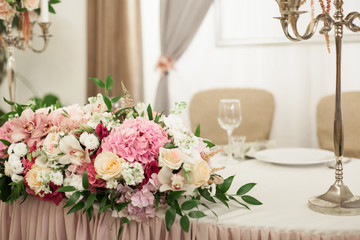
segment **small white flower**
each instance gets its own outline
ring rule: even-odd
[[[85,145],[85,141],[89,135],[89,133],[88,132],[84,132],[80,135],[80,139],[79,139],[81,144],[84,145]]]
[[[86,138],[84,143],[85,147],[91,150],[93,150],[97,148],[98,148],[99,144],[100,144],[98,138],[93,134],[89,134],[87,138]]]
[[[75,187],[76,190],[84,190],[83,186],[82,185],[82,177],[77,175],[71,175],[70,177],[66,177],[63,182],[63,185],[66,186],[71,186]],[[65,192],[65,196],[68,198],[70,198],[70,196],[75,192]],[[81,196],[79,200],[82,199],[82,196]]]
[[[16,183],[22,181],[23,179],[23,177],[19,175],[15,174],[12,174],[11,176],[11,180]]]
[[[134,186],[140,183],[141,183],[144,178],[144,172],[140,163],[134,163],[130,164],[126,162],[122,164],[123,169],[122,174],[122,175],[127,185]]]
[[[211,185],[211,192],[210,194],[213,198],[215,196],[216,192],[216,185],[217,184],[213,183]]]
[[[11,162],[16,161],[20,161],[20,157],[18,155],[14,154],[10,154],[9,157],[8,161]]]
[[[53,172],[52,177],[51,175],[50,181],[52,181],[55,185],[60,186],[63,184],[63,174],[59,171],[55,172]]]
[[[26,144],[22,142],[15,144],[14,149],[13,149],[15,154],[19,156],[20,157],[22,157],[26,155],[28,150]]]
[[[110,189],[116,189],[118,185],[118,183],[115,179],[111,179],[107,181],[106,184],[107,188]]]
[[[10,161],[10,158],[8,162],[11,169],[12,173],[19,174],[21,174],[24,170],[24,168],[21,161],[19,160],[21,159],[14,159]]]

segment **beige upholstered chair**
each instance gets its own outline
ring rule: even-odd
[[[269,139],[272,123],[274,111],[274,99],[272,94],[264,90],[257,89],[235,88],[231,88],[227,89],[215,89],[203,91],[196,93],[191,100],[189,106],[191,126],[194,131],[199,123],[201,127],[201,137],[209,139],[217,144],[227,144],[227,132],[220,127],[217,121],[219,100],[224,98],[231,99],[239,99],[241,103],[242,113],[242,121],[240,127],[234,131],[233,135],[245,135],[247,138],[247,142],[259,140],[264,140]]]
[[[342,95],[343,121],[344,127],[344,155],[348,157],[355,157],[360,158],[360,92],[344,92]],[[333,125],[334,121],[335,101],[335,95],[331,95],[322,98],[319,102],[317,108],[317,113],[316,117],[317,121],[317,132],[318,140],[320,148],[330,150],[332,151],[334,149],[333,140]]]

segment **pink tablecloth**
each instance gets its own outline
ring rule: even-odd
[[[67,210],[48,202],[44,202],[30,197],[22,204],[16,203],[11,205],[0,202],[0,240],[9,240],[27,239],[31,240],[50,239],[72,239],[81,240],[98,239],[105,240],[117,238],[117,231],[119,227],[119,223],[112,217],[110,212],[94,217],[90,223],[86,214],[75,213],[66,215]],[[174,224],[170,232],[166,232],[163,219],[155,218],[146,223],[140,223],[132,222],[125,226],[121,239],[152,239],[156,240],[161,239],[176,239],[180,240],[187,239],[204,239],[217,240],[232,239],[255,240],[259,239],[266,240],[311,240],[356,240],[360,239],[360,234],[336,236],[325,236],[302,232],[291,231],[285,232],[272,231],[268,229],[254,228],[229,227],[206,223],[192,222],[189,233],[182,232],[178,223]]]

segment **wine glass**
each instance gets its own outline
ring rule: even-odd
[[[229,159],[232,159],[231,141],[231,137],[233,130],[237,128],[240,125],[242,118],[241,108],[240,101],[236,99],[222,99],[219,101],[218,118],[218,122],[221,128],[222,128],[227,131],[228,139],[228,149],[229,149],[228,153]]]

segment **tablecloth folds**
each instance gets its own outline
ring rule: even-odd
[[[52,203],[38,200],[30,196],[22,205],[19,201],[12,205],[0,202],[0,234],[1,240],[16,239],[25,239],[32,240],[47,239],[92,240],[99,239],[103,240],[108,239],[116,239],[119,226],[119,222],[114,219],[109,211],[99,216],[95,215],[90,223],[86,214],[74,213],[67,215],[66,214],[69,209],[62,208],[63,202],[58,207]],[[310,233],[293,231],[287,232],[279,232],[268,229],[256,228],[227,227],[210,223],[204,223],[200,221],[192,222],[189,233],[184,233],[177,222],[172,227],[170,232],[166,231],[165,224],[163,220],[159,218],[153,218],[147,223],[141,223],[133,222],[125,225],[121,239],[143,239],[186,240],[201,239],[218,240],[231,239],[254,240],[273,240],[275,239],[286,240],[354,240],[360,238],[360,234],[329,236],[318,235]]]

